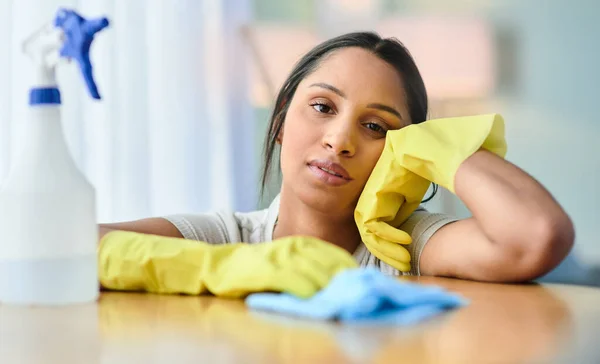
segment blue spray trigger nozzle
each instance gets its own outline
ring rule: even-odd
[[[72,10],[59,9],[54,20],[54,26],[61,28],[65,36],[65,40],[60,52],[60,56],[75,59],[78,63],[89,92],[94,99],[101,99],[100,95],[93,77],[92,66],[89,55],[90,47],[96,33],[106,28],[109,24],[109,20],[105,17],[94,19],[86,19]]]

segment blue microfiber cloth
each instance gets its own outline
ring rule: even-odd
[[[402,282],[396,278],[388,276],[373,268],[359,269],[346,270],[336,275],[326,287],[309,299],[301,299],[288,294],[260,293],[249,295],[246,299],[246,304],[250,309],[268,311],[300,317],[318,320],[337,320],[345,322],[408,325],[414,324],[439,314],[449,309],[462,306],[467,304],[466,300],[439,287]]]

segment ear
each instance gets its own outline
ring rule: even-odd
[[[276,139],[276,143],[280,145],[282,144],[283,132],[282,130],[277,137]]]

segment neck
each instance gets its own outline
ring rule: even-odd
[[[331,211],[327,212],[319,211],[303,202],[294,194],[289,192],[282,186],[280,198],[279,218],[273,234],[274,239],[282,238],[287,236],[298,235],[311,236],[331,243],[353,253],[361,242],[361,238],[352,213],[348,216],[341,216],[337,215]]]

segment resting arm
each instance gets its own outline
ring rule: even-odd
[[[420,274],[443,276],[485,281],[508,282],[526,281],[539,277],[554,268],[568,254],[574,243],[574,228],[570,218],[545,188],[518,167],[487,151],[481,150],[470,157],[460,166],[455,177],[455,192],[471,212],[473,217],[449,224],[438,230],[429,240],[420,257]]]
[[[147,218],[147,219],[125,222],[109,224],[99,224],[98,228],[99,232],[99,241],[108,233],[115,230],[135,232],[170,237],[183,238],[183,236],[177,228],[172,223],[165,219],[161,218]]]

